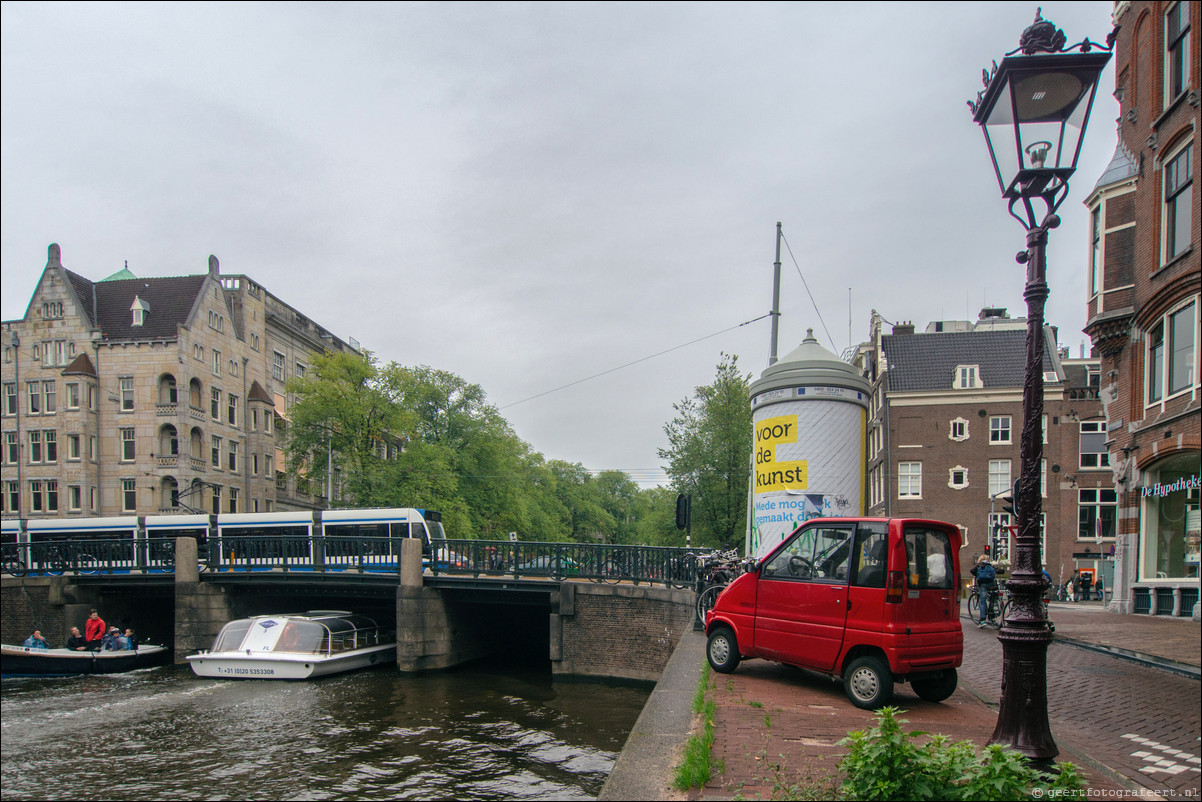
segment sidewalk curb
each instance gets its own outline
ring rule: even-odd
[[[1133,663],[1165,671],[1196,680],[1202,681],[1202,668],[1187,663],[1125,649],[1118,647],[1096,644],[1054,634],[1054,642],[1060,643],[1118,658]]]
[[[1157,799],[1162,798],[1153,791],[1135,782],[1130,778],[1089,755],[1074,744],[1071,739],[1059,738],[1057,744],[1061,751],[1060,758],[1069,757],[1068,761],[1061,759],[1056,762],[1069,762],[1102,775],[1121,788],[1131,791],[1149,792]],[[961,680],[957,686],[968,692],[991,710],[998,710],[999,703],[990,699],[971,683]]]

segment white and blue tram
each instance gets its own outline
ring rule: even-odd
[[[361,509],[209,515],[165,515],[106,518],[4,519],[0,547],[3,572],[13,575],[112,572],[173,572],[175,539],[182,536],[196,539],[201,569],[232,570],[318,570],[397,571],[400,552],[399,538],[420,538],[424,567],[445,537],[439,512],[410,508]]]

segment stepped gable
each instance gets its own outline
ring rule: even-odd
[[[887,376],[890,391],[899,392],[949,390],[952,386],[956,369],[959,365],[978,365],[983,388],[1020,387],[1024,384],[1026,365],[1026,330],[1003,330],[996,331],[931,333],[906,335],[887,335],[881,340],[889,365]],[[1050,372],[1055,370],[1048,351],[1049,337],[1044,337],[1043,371]]]

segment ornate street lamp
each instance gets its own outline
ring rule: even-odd
[[[1034,764],[1050,764],[1058,753],[1048,722],[1046,660],[1052,633],[1040,602],[1045,585],[1040,550],[1044,324],[1044,307],[1049,290],[1046,281],[1046,247],[1048,231],[1060,225],[1056,211],[1068,193],[1068,180],[1075,170],[1100,75],[1111,56],[1108,48],[1086,41],[1065,49],[1066,35],[1037,12],[1035,22],[1020,36],[1020,46],[983,75],[985,88],[970,105],[976,122],[982,126],[1003,197],[1009,201],[1008,212],[1027,229],[1027,250],[1019,253],[1015,261],[1028,267],[1024,295],[1027,305],[1026,369],[1023,392],[1023,425],[1020,443],[1020,472],[1016,497],[1018,524],[1009,589],[1012,601],[999,635],[1003,650],[1002,687],[998,721],[990,742],[1016,749]]]

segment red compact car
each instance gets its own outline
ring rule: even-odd
[[[768,555],[724,589],[706,618],[707,659],[715,671],[731,673],[743,658],[765,658],[842,678],[849,699],[860,708],[872,709],[889,703],[895,682],[908,681],[919,698],[939,702],[954,693],[963,652],[963,636],[957,608],[959,529],[951,523],[918,519],[828,518],[807,520]]]

